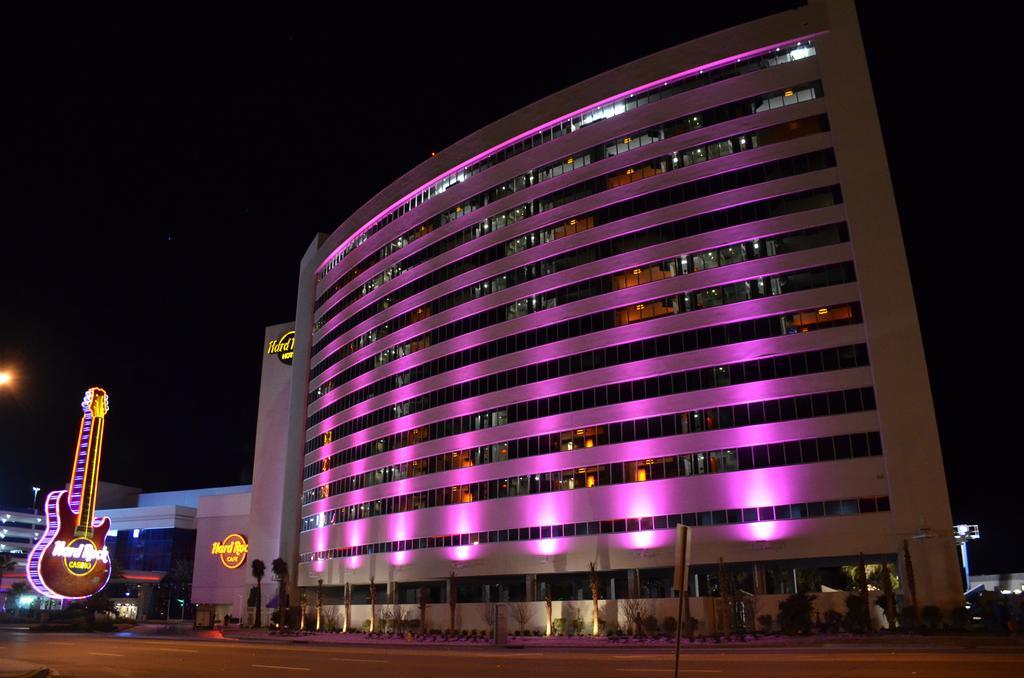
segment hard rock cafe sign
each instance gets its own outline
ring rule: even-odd
[[[230,569],[236,569],[245,563],[249,546],[246,540],[243,536],[233,532],[222,541],[216,541],[212,544],[211,551],[211,555],[219,556],[221,562],[224,567]]]

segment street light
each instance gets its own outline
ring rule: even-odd
[[[36,505],[38,493],[40,492],[41,488],[36,486],[32,486],[33,494],[33,507],[34,513],[38,513]]]
[[[14,376],[12,372],[8,370],[0,370],[0,388],[6,387],[10,386],[13,382]]]
[[[960,546],[965,577],[965,590],[970,591],[971,587],[970,580],[970,574],[967,551],[967,542],[971,540],[975,540],[980,538],[980,530],[978,525],[972,525],[962,524],[954,526],[954,541]]]

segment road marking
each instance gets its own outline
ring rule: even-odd
[[[121,654],[112,653],[94,652],[88,652],[89,655],[100,656],[125,657],[125,655]]]
[[[519,652],[515,651],[503,652],[465,652],[456,650],[450,651],[439,650],[435,653],[442,656],[472,657],[481,658],[488,658],[509,659],[539,657],[544,656],[544,653],[538,652]],[[426,653],[415,653],[419,655],[430,653],[429,651]]]
[[[631,673],[667,673],[674,672],[676,669],[615,669],[615,671],[628,671]],[[680,669],[678,673],[722,673],[721,669]]]
[[[154,648],[160,651],[170,652],[193,653],[198,653],[200,650],[191,649],[169,648]]]
[[[345,658],[339,658],[335,657],[330,660],[337,661],[351,662],[372,663],[388,663],[388,660],[374,659]]]
[[[271,665],[253,664],[252,667],[257,668],[264,668],[281,670],[304,671],[311,671],[311,668]]]

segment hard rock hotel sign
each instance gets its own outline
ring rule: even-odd
[[[294,352],[295,334],[295,330],[288,330],[282,334],[280,338],[269,341],[267,352],[268,355],[277,355],[281,362],[287,364],[292,364]]]

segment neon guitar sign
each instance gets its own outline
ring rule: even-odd
[[[32,587],[43,596],[58,599],[82,599],[97,593],[105,587],[111,575],[111,564],[108,550],[104,543],[111,522],[107,517],[96,519],[94,515],[105,418],[109,408],[109,398],[103,388],[89,388],[82,402],[83,412],[69,489],[49,492],[45,504],[46,526],[43,536],[31,551],[27,565],[28,580]]]

